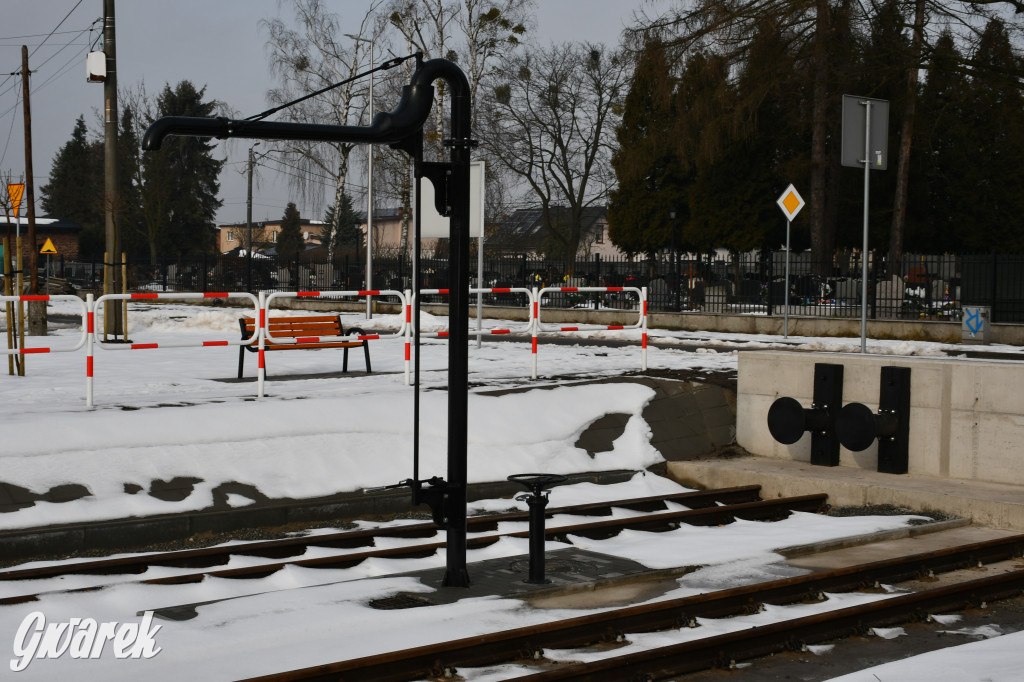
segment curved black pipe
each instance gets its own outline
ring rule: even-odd
[[[468,80],[460,68],[449,60],[435,59],[419,64],[395,109],[390,112],[377,114],[368,127],[338,126],[306,123],[230,120],[225,118],[167,117],[155,121],[146,132],[142,145],[144,150],[157,150],[168,135],[226,138],[286,139],[396,145],[415,159],[417,180],[422,176],[422,138],[418,137],[433,105],[433,80],[442,79],[448,84],[451,94],[451,139],[446,141],[450,156],[448,183],[450,190],[450,309],[448,408],[448,481],[434,477],[439,484],[425,490],[430,494],[418,497],[419,481],[413,481],[415,502],[431,504],[432,511],[444,519],[447,532],[446,570],[442,583],[446,586],[468,587],[470,583],[466,568],[467,442],[469,239],[469,179],[471,110]]]
[[[221,117],[212,118],[172,116],[159,119],[149,126],[142,141],[142,148],[147,151],[158,150],[167,136],[186,136],[224,138],[272,139],[292,139],[377,144],[391,144],[399,142],[420,129],[427,118],[433,103],[433,81],[440,78],[448,84],[452,92],[452,135],[455,140],[464,139],[468,133],[469,117],[469,86],[465,75],[457,65],[445,59],[433,59],[420,64],[413,76],[409,85],[404,87],[400,101],[392,111],[377,113],[369,126],[345,126],[291,122],[234,120]]]

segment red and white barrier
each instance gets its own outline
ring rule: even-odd
[[[625,287],[546,287],[535,292],[532,310],[533,335],[532,339],[533,371],[532,378],[537,379],[537,341],[540,334],[583,332],[609,330],[625,330],[636,329],[641,331],[641,360],[642,370],[646,371],[647,367],[648,318],[647,307],[647,288]],[[631,293],[636,295],[638,303],[638,319],[636,323],[624,325],[608,325],[566,326],[556,327],[543,325],[540,315],[544,297],[553,293]]]
[[[269,316],[271,303],[276,298],[317,298],[362,297],[387,296],[397,297],[406,314],[398,330],[393,333],[368,333],[350,336],[287,338],[279,339],[272,336],[267,329],[265,316],[260,318],[259,358],[260,362],[259,397],[263,397],[263,366],[264,348],[266,340],[284,344],[291,343],[311,343],[345,341],[363,341],[405,338],[406,385],[409,383],[409,362],[410,353],[408,337],[408,330],[411,317],[408,293],[395,290],[352,290],[350,291],[319,291],[277,292],[267,295],[261,304],[264,312]]]
[[[0,350],[0,355],[64,352],[73,352],[87,345],[86,374],[87,382],[86,397],[88,406],[93,407],[93,372],[94,346],[109,350],[140,350],[144,349],[257,345],[259,353],[258,396],[264,397],[265,373],[265,346],[268,341],[281,344],[381,340],[403,338],[405,355],[405,378],[407,386],[411,381],[411,354],[413,294],[409,291],[385,290],[353,290],[349,291],[314,291],[262,293],[258,297],[246,292],[108,294],[94,300],[91,294],[84,300],[74,295],[0,296],[1,302],[75,300],[82,309],[82,333],[75,345],[55,348],[20,348]],[[533,289],[508,287],[504,288],[470,288],[468,294],[518,294],[526,296],[530,312],[526,326],[491,329],[469,329],[467,333],[480,338],[485,335],[531,334],[532,378],[537,379],[538,335],[607,330],[639,330],[641,334],[642,368],[647,370],[648,308],[646,288],[624,287],[552,287]],[[245,299],[251,303],[254,317],[259,320],[258,333],[248,339],[233,338],[197,341],[175,341],[156,343],[104,343],[97,334],[96,311],[102,312],[107,302],[141,300],[187,301],[213,299]],[[386,296],[397,298],[406,311],[398,330],[393,332],[335,336],[296,338],[274,338],[269,331],[266,323],[275,299],[365,297]],[[638,321],[632,324],[616,325],[555,326],[543,324],[541,318],[545,296],[557,293],[615,293],[629,293],[637,296],[639,306]],[[451,294],[449,289],[426,289],[419,291],[421,296]],[[449,338],[449,331],[422,333],[425,338]]]
[[[351,291],[318,291],[276,292],[266,295],[263,307],[267,315],[270,315],[271,304],[275,299],[296,298],[325,298],[391,296],[399,299],[400,304],[404,306],[408,302],[403,292],[395,290],[353,290]],[[324,342],[378,340],[398,338],[404,337],[406,333],[406,321],[404,320],[397,331],[383,334],[373,333],[358,335],[291,338],[276,338],[266,330],[266,322],[264,318],[260,323],[265,332],[265,338],[278,344],[299,343],[315,343]]]
[[[29,347],[5,349],[0,349],[0,355],[16,355],[41,354],[59,352],[71,352],[79,350],[86,344],[89,333],[89,310],[85,301],[74,295],[19,295],[17,296],[0,296],[0,303],[15,302],[46,301],[73,300],[81,307],[82,324],[80,337],[74,346],[66,347]]]
[[[502,293],[517,294],[522,294],[526,296],[528,305],[533,306],[534,302],[534,291],[526,288],[507,287],[475,288],[469,288],[469,294],[498,294]],[[478,340],[484,336],[491,335],[505,335],[517,333],[531,333],[533,323],[532,318],[525,327],[490,329],[468,329],[468,335],[477,336]],[[406,341],[405,369],[406,373],[406,384],[410,385],[410,358],[412,302],[416,296],[408,291],[410,303],[407,309],[407,321],[410,326]],[[420,289],[419,296],[436,295],[450,295],[450,289]],[[446,331],[419,334],[421,338],[448,338],[450,332]]]
[[[160,293],[106,294],[92,302],[90,294],[87,304],[89,309],[89,345],[87,361],[87,406],[93,406],[93,344],[105,350],[148,350],[162,348],[205,347],[216,347],[248,345],[251,341],[234,337],[227,339],[157,343],[106,343],[100,340],[95,328],[95,312],[105,305],[107,301],[158,300],[186,301],[191,300],[243,298],[252,302],[254,314],[259,315],[262,311],[258,298],[247,292],[219,292],[197,293],[171,292]]]

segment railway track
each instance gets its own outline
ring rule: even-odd
[[[84,574],[115,578],[78,589],[92,589],[121,581],[117,576],[140,576],[153,567],[200,568],[200,571],[138,580],[145,584],[179,584],[200,582],[209,576],[232,578],[262,578],[291,565],[318,568],[349,568],[369,558],[393,558],[429,556],[446,545],[443,541],[429,541],[440,532],[436,525],[428,522],[283,539],[154,554],[139,555],[0,571],[0,584]],[[826,504],[826,495],[811,495],[762,501],[758,500],[759,485],[551,508],[548,515],[610,515],[612,507],[638,511],[638,515],[559,525],[545,529],[548,539],[564,539],[572,534],[596,539],[609,537],[625,529],[657,531],[677,528],[680,524],[715,525],[729,523],[738,518],[749,520],[767,520],[783,518],[793,511],[818,511]],[[470,517],[467,523],[470,533],[479,533],[466,540],[470,549],[485,547],[504,537],[528,537],[528,529],[497,533],[500,524],[528,520],[528,511]],[[218,568],[238,556],[279,559],[235,568]],[[406,546],[379,548],[374,544],[383,538],[424,539],[428,541]],[[35,600],[41,592],[0,596],[0,605]],[[354,551],[304,558],[306,551],[313,547]],[[678,511],[650,511],[668,509],[668,503],[680,504],[691,508]]]
[[[864,632],[870,628],[918,620],[935,611],[959,610],[1024,593],[1024,569],[888,598],[864,604],[701,639],[578,664],[544,661],[544,650],[623,642],[630,634],[694,626],[699,618],[717,618],[757,612],[764,604],[786,604],[822,600],[824,593],[853,591],[964,568],[1020,557],[1024,551],[1024,534],[996,540],[660,602],[612,610],[564,620],[253,678],[247,682],[291,682],[299,680],[372,680],[380,682],[454,676],[459,668],[514,662],[527,662],[548,668],[516,679],[530,682],[632,680],[657,680],[713,667],[726,667],[734,662]]]

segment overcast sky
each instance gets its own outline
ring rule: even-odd
[[[242,118],[267,109],[265,91],[273,85],[267,69],[264,34],[258,26],[262,18],[291,18],[291,3],[268,0],[134,0],[116,3],[118,82],[121,89],[143,82],[152,96],[166,84],[186,79],[206,88],[205,98],[223,101]],[[23,119],[20,98],[20,77],[6,75],[20,70],[21,45],[27,45],[30,53],[33,158],[37,215],[42,215],[38,190],[47,182],[52,161],[59,148],[69,140],[77,116],[84,115],[91,131],[100,132],[103,85],[85,82],[85,52],[100,36],[101,22],[88,31],[94,20],[102,17],[103,0],[35,0],[7,13],[0,32],[0,103],[0,170],[20,177],[24,172]],[[538,0],[536,36],[541,45],[578,39],[616,45],[621,31],[644,0]],[[245,222],[246,191],[244,171],[249,141],[239,140],[221,145],[218,154],[228,160],[220,177],[223,203],[217,222]],[[253,220],[279,219],[288,200],[296,201],[304,217],[322,218],[323,206],[305,205],[282,179],[266,172],[253,199]],[[352,15],[351,32],[358,32],[358,22],[370,4],[368,0],[327,0],[337,13]],[[58,30],[40,47],[42,40],[60,24]],[[389,110],[394,103],[376,106],[378,110]],[[351,183],[366,182],[354,176]]]

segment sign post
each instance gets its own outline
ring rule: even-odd
[[[15,295],[20,295],[24,293],[22,266],[22,248],[20,234],[20,226],[21,222],[20,207],[25,187],[24,183],[9,183],[7,187],[8,193],[16,219],[16,234],[13,248],[14,252],[11,259],[15,276]],[[16,347],[24,348],[25,322],[25,302],[19,301],[15,304],[16,308]],[[18,368],[18,376],[25,376],[25,355],[19,355],[14,361]]]
[[[887,166],[888,118],[889,101],[843,94],[842,106],[841,165],[849,167],[864,167],[864,191],[862,256],[861,353],[866,353],[868,257],[869,175],[869,170],[885,170]]]
[[[791,183],[778,199],[777,202],[787,219],[786,238],[785,273],[784,300],[784,338],[788,338],[788,333],[790,274],[790,233],[791,223],[806,203]]]

